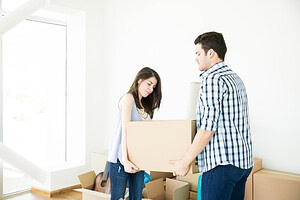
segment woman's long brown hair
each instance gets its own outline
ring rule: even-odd
[[[154,114],[154,110],[159,108],[160,106],[161,101],[162,97],[161,86],[161,81],[160,77],[156,71],[148,67],[143,67],[137,74],[128,92],[129,93],[133,95],[137,108],[141,109],[144,108],[145,112],[149,114],[150,118],[152,119]],[[140,104],[138,90],[138,82],[141,78],[142,81],[151,77],[155,77],[157,81],[157,83],[152,93],[147,96],[146,98],[142,98],[141,101],[142,105]]]

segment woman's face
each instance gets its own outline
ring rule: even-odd
[[[138,82],[138,87],[139,99],[144,98],[145,98],[153,92],[154,88],[155,88],[157,83],[157,80],[154,76],[147,79],[143,79],[145,80],[140,79]]]

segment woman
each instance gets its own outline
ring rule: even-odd
[[[111,196],[111,200],[118,200],[124,198],[126,186],[127,186],[127,180],[129,184],[129,200],[142,200],[142,192],[144,185],[144,171],[140,171],[138,167],[128,159],[126,138],[127,138],[126,126],[129,121],[134,121],[149,120],[153,118],[154,111],[160,107],[161,100],[162,96],[161,91],[161,81],[158,73],[149,67],[145,67],[140,70],[136,76],[128,92],[124,95],[121,98],[118,105],[119,108],[117,116],[117,122],[113,134],[108,156],[110,178]]]

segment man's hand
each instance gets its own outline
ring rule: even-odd
[[[169,163],[174,165],[174,169],[173,174],[175,176],[184,176],[188,173],[190,165],[190,164],[183,163],[185,162],[181,159],[179,160],[170,160]]]

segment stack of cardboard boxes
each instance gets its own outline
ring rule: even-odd
[[[134,163],[142,170],[149,172],[153,180],[146,184],[143,194],[145,198],[156,200],[168,199],[188,200],[190,197],[190,188],[189,183],[172,178],[173,165],[170,164],[170,160],[176,160],[181,158],[192,143],[196,131],[195,124],[195,120],[173,120],[169,121],[154,121],[132,122],[128,124],[127,134],[128,154],[130,160]],[[97,192],[91,190],[96,174],[94,170],[79,176],[80,181],[83,188],[79,190],[83,193],[83,200],[105,200],[110,198],[110,195]],[[97,154],[95,153],[91,163],[95,163],[104,167],[106,155]],[[198,169],[195,160],[191,165],[189,174],[197,173]],[[98,166],[93,166],[96,170],[100,170]]]
[[[143,193],[143,198],[146,198],[154,200],[166,200],[164,199],[171,200],[188,200],[189,198],[189,184],[185,182],[175,180],[175,179],[166,178],[165,182],[162,177],[158,179],[154,180],[153,180],[146,184]]]
[[[143,170],[149,171],[153,180],[146,184],[144,197],[156,200],[164,200],[162,199],[171,200],[188,200],[190,197],[190,183],[176,179],[171,179],[169,178],[172,174],[174,167],[170,162],[170,160],[177,160],[181,158],[191,145],[196,132],[195,120],[168,120],[160,121],[153,121],[129,122],[127,128],[127,142],[129,159]],[[196,160],[191,163],[189,174],[193,174],[198,172]],[[163,177],[154,177],[155,171],[160,172]]]
[[[172,174],[173,166],[169,161],[180,159],[191,145],[196,132],[195,120],[167,120],[163,121],[153,121],[129,122],[127,132],[127,139],[129,159],[134,163],[142,170],[149,172],[152,178],[150,182],[146,184],[143,194],[144,200],[148,199],[159,200],[182,200],[197,199],[198,180],[199,175],[196,160],[191,165],[190,170],[187,176],[174,178]],[[300,200],[300,175],[296,174],[290,174],[262,169],[262,159],[254,158],[254,166],[251,173],[248,178],[246,185],[245,200],[264,200],[268,199],[277,200],[283,199],[296,200]],[[88,172],[79,176],[80,181],[83,188],[79,190],[83,193],[82,200],[106,200],[110,199],[110,195],[97,192],[91,190],[96,173],[104,170],[106,159],[106,155],[94,153],[92,157],[92,167],[95,171]]]

